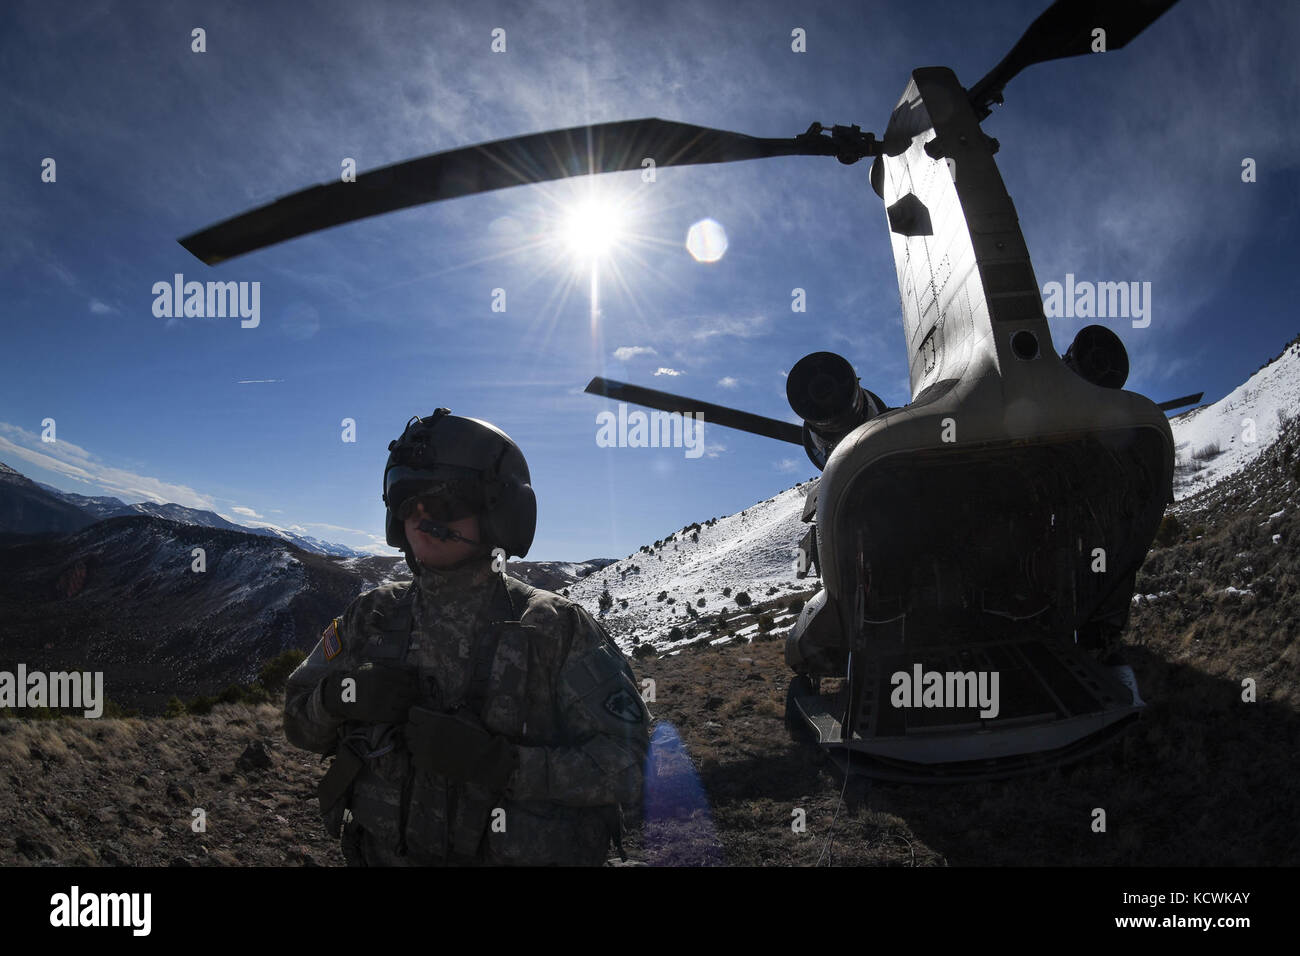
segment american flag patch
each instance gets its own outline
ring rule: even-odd
[[[335,618],[326,628],[323,632],[321,642],[324,655],[327,661],[331,660],[341,652],[341,643],[338,633],[338,618]]]

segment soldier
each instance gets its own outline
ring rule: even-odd
[[[288,680],[284,732],[293,745],[335,757],[317,792],[327,829],[340,834],[349,865],[544,864],[602,864],[612,838],[620,853],[622,810],[639,805],[650,718],[624,656],[596,621],[580,606],[503,574],[504,557],[526,555],[535,531],[536,505],[526,461],[512,439],[487,422],[459,417],[440,407],[428,418],[413,417],[390,449],[383,482],[387,542],[404,551],[414,582],[383,585],[359,596],[326,629],[319,644]]]

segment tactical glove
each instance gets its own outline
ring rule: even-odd
[[[415,669],[368,662],[355,669],[332,671],[321,682],[322,705],[329,714],[340,719],[373,723],[396,723],[404,720],[408,711],[419,700],[419,678]],[[349,678],[356,683],[346,687],[343,682]]]
[[[414,767],[422,771],[438,774],[457,780],[481,784],[493,790],[503,790],[518,764],[517,748],[504,737],[492,733],[480,723],[467,716],[440,713],[421,707],[411,707],[405,732]]]

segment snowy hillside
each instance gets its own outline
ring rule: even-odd
[[[1188,412],[1171,420],[1176,450],[1174,489],[1175,499],[1180,501],[1207,488],[1240,471],[1253,461],[1275,441],[1282,429],[1283,419],[1300,415],[1300,340],[1294,340],[1277,358],[1254,374],[1249,380],[1217,402]]]
[[[624,648],[638,641],[652,641],[661,648],[672,646],[667,633],[675,626],[685,627],[693,620],[692,612],[700,618],[716,615],[724,605],[731,615],[743,610],[735,598],[743,591],[756,603],[787,592],[805,591],[816,585],[816,578],[797,579],[794,568],[796,548],[807,527],[800,519],[806,493],[813,483],[807,481],[734,515],[719,518],[711,524],[701,520],[696,541],[694,527],[670,534],[658,548],[653,546],[617,561],[569,587],[569,596],[596,615],[601,593],[607,585],[615,604],[601,620]],[[793,621],[777,617],[778,624],[787,625]]]

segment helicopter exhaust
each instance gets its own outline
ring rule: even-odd
[[[849,362],[838,354],[824,351],[809,354],[797,362],[787,376],[787,397],[792,410],[805,421],[804,443],[810,459],[821,469],[840,440],[869,419],[887,410],[887,406],[875,395],[860,386],[858,378]]]
[[[1088,382],[1101,387],[1116,389],[1122,388],[1128,378],[1129,366],[1126,350],[1118,336],[1108,328],[1093,324],[1081,329],[1062,358],[1066,365]]]

